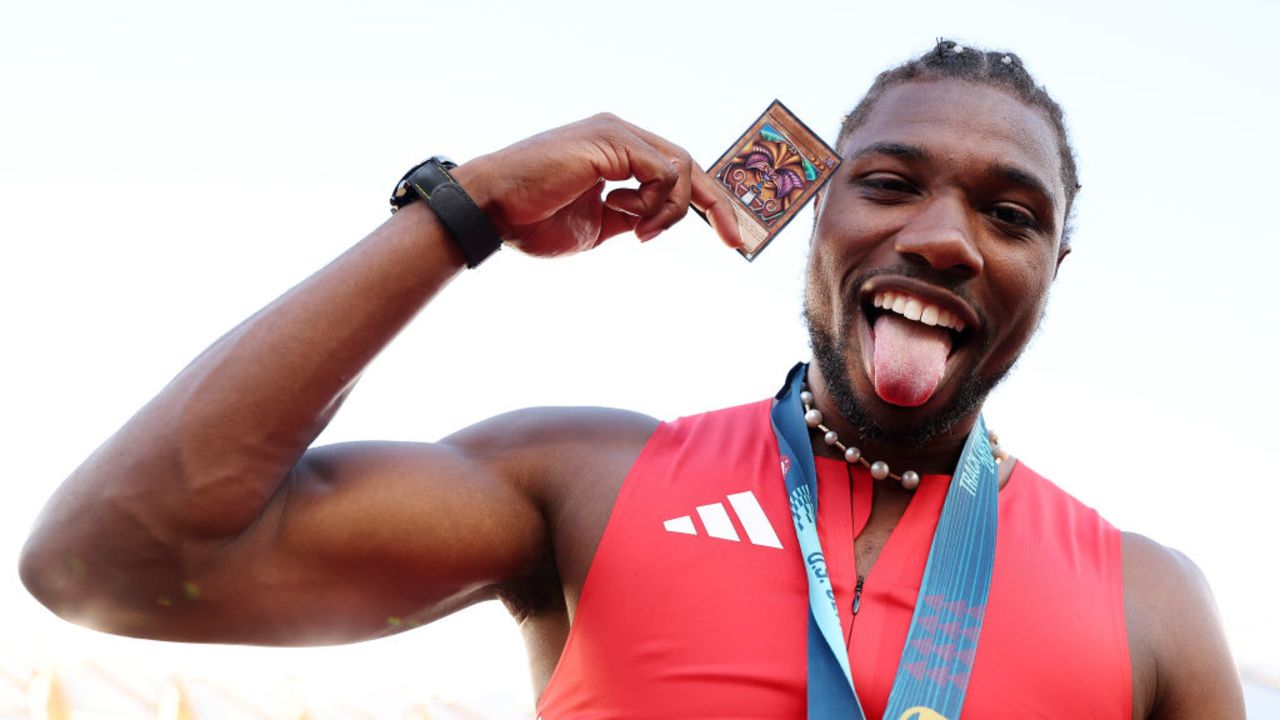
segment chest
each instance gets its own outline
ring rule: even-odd
[[[540,704],[543,718],[588,715],[630,717],[804,717],[806,691],[807,583],[775,457],[764,456],[705,466],[686,456],[678,462],[639,463],[620,491],[584,586],[564,653]],[[1103,570],[1080,570],[1080,558],[1058,552],[1058,562],[1044,560],[1063,539],[1056,530],[1007,519],[1017,504],[1002,497],[995,579],[965,705],[969,717],[1127,717],[1128,694],[1116,678],[1127,674],[1122,613],[1116,615]],[[856,687],[869,717],[879,717],[896,674],[945,484],[921,491],[905,508],[874,518],[858,501],[870,502],[870,489],[849,478],[843,463],[820,463],[819,532],[830,571]],[[1079,693],[1079,685],[1104,689],[1103,693]],[[859,567],[864,571],[864,585],[858,589]]]

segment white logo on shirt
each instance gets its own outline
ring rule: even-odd
[[[725,496],[751,544],[781,549],[783,546],[754,494],[750,490]],[[695,510],[707,535],[713,538],[740,542],[740,537],[730,518],[730,512],[722,502],[697,506]],[[683,515],[663,521],[663,525],[667,532],[699,536],[691,515]]]

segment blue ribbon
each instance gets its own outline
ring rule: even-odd
[[[958,720],[984,616],[995,555],[998,479],[985,425],[980,416],[971,431],[954,472],[934,537],[905,645],[884,717],[890,720]],[[809,586],[808,641],[808,717],[812,720],[843,719],[866,720],[853,683],[833,589],[817,532],[817,483],[816,468],[800,394],[808,365],[799,363],[791,371],[771,410],[771,421],[779,445],[781,466]]]

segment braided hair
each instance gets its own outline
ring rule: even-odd
[[[1053,127],[1057,137],[1061,170],[1060,177],[1066,196],[1066,218],[1070,218],[1075,196],[1080,188],[1075,157],[1068,137],[1062,109],[1043,86],[1037,84],[1016,54],[1010,52],[985,50],[964,46],[949,39],[939,39],[932,50],[914,59],[880,73],[864,97],[844,118],[837,140],[837,148],[841,148],[848,136],[864,122],[877,101],[891,87],[913,81],[960,80],[983,84],[1008,92],[1028,105],[1044,112]],[[1063,234],[1063,243],[1067,243],[1068,227]]]

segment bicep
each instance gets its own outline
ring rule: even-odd
[[[215,553],[196,586],[192,609],[203,605],[207,627],[217,641],[281,644],[318,644],[366,639],[420,624],[492,595],[493,587],[526,571],[542,555],[546,531],[538,505],[518,480],[497,464],[475,460],[447,444],[351,443],[309,450],[251,529]]]
[[[1150,717],[1172,720],[1211,718],[1235,719],[1244,717],[1243,697],[1239,679],[1211,591],[1203,574],[1188,557],[1144,537],[1127,534],[1124,543],[1126,595],[1130,608],[1130,626],[1143,635],[1136,645],[1149,649],[1154,678]]]

